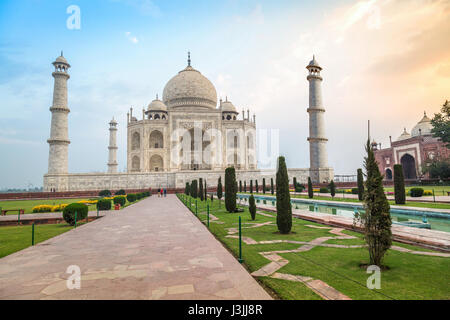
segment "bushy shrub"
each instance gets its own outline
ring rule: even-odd
[[[38,213],[51,212],[54,206],[50,205],[40,205],[33,207],[32,210],[33,213]]]
[[[217,196],[219,200],[221,200],[223,195],[223,190],[222,186],[221,177],[219,177],[218,181],[217,192]]]
[[[116,195],[126,195],[126,193],[124,189],[122,189],[118,190],[115,194]]]
[[[333,180],[332,179],[329,185],[330,193],[333,198],[334,198],[334,197],[336,193],[336,189],[335,184]]]
[[[97,203],[97,206],[98,210],[103,211],[111,210],[111,200],[107,199],[99,199]]]
[[[424,189],[422,188],[411,188],[410,191],[410,196],[413,197],[422,197],[424,193]]]
[[[110,197],[112,195],[110,190],[103,190],[99,192],[99,196],[102,197]]]
[[[124,196],[115,196],[113,200],[114,204],[120,204],[121,208],[122,207],[126,204],[126,197]]]
[[[251,195],[249,199],[249,210],[252,220],[255,220],[256,216],[256,210],[255,199],[253,195]]]
[[[75,212],[76,214],[77,222],[86,218],[88,214],[88,206],[81,204],[77,203],[73,203],[65,207],[63,211],[63,217],[66,222],[71,225],[75,225]],[[109,203],[111,204],[110,200]]]
[[[128,194],[126,197],[128,201],[129,202],[131,203],[136,201],[137,199],[137,198],[136,194]]]
[[[329,193],[329,189],[326,187],[321,187],[320,189],[320,193]]]
[[[191,197],[195,199],[196,197],[197,199],[198,193],[197,195],[198,191],[198,182],[197,180],[193,180],[191,183],[190,187]]]
[[[357,194],[358,196],[359,192],[359,188],[352,188],[351,191],[352,194]]]

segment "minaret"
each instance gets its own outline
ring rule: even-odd
[[[110,124],[110,128],[109,129],[110,133],[109,148],[108,146],[109,151],[108,172],[109,173],[117,173],[117,169],[118,165],[117,160],[117,148],[118,150],[116,136],[117,138],[117,123],[113,118],[109,124]]]
[[[325,129],[324,116],[325,110],[323,106],[321,86],[322,80],[320,73],[322,69],[319,65],[314,56],[313,59],[306,68],[308,69],[309,73],[307,79],[309,82],[309,107],[307,111],[309,114],[309,136],[308,140],[310,144],[310,174],[313,182],[323,182],[321,171],[328,168],[328,159],[326,145],[328,140],[325,135]]]
[[[67,80],[71,77],[67,72],[71,66],[63,56],[62,51],[60,56],[52,63],[56,69],[52,74],[55,80],[54,81],[53,104],[50,110],[52,113],[50,138],[46,141],[49,143],[49,151],[48,174],[63,174],[68,173],[68,146],[70,143],[68,136],[68,115],[70,111],[68,107],[67,88]]]

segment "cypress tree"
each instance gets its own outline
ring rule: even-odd
[[[361,202],[363,200],[364,190],[364,182],[362,169],[358,169],[357,172],[357,180],[358,194],[358,198]]]
[[[242,193],[242,182],[240,179],[239,184],[239,192]]]
[[[244,181],[244,193],[248,192],[247,191],[246,181]]]
[[[252,194],[249,198],[249,210],[252,220],[255,220],[256,216],[256,208],[255,199],[253,195]]]
[[[207,185],[206,180],[205,178],[204,189],[204,196],[206,202],[207,200]]]
[[[258,181],[259,180],[255,180],[255,185],[256,193],[258,193],[259,192]]]
[[[197,180],[193,180],[191,184],[190,190],[191,192],[191,197],[196,198],[197,198]]]
[[[199,196],[201,201],[205,200],[204,199],[203,181],[203,180],[201,177],[199,180]]]
[[[313,187],[312,182],[310,177],[308,177],[308,196],[311,200],[312,199],[314,194],[313,191]]]
[[[190,194],[190,186],[189,182],[186,182],[185,193],[188,197]]]
[[[276,176],[276,180],[277,192],[276,196],[277,216],[277,223],[278,229],[281,234],[287,234],[291,231],[292,225],[292,209],[290,199],[289,184],[289,180],[284,156],[280,156],[278,159],[278,170]]]
[[[223,190],[221,181],[221,177],[219,177],[218,181],[217,192],[217,196],[219,200],[221,200],[223,195]]]
[[[329,185],[329,187],[332,198],[334,198],[334,197],[336,193],[336,189],[335,184],[333,180],[332,179]]]
[[[267,193],[266,192],[266,182],[264,177],[263,179],[263,194]]]
[[[370,145],[369,139],[366,146],[367,156],[364,161],[367,177],[365,184],[364,205],[365,212],[356,216],[356,219],[360,221],[364,231],[364,237],[368,246],[370,261],[369,265],[376,265],[381,267],[383,258],[386,252],[390,248],[392,241],[390,207],[384,192],[383,183],[383,177],[380,172],[374,154],[373,150]]]
[[[405,184],[404,180],[403,169],[401,164],[397,164],[395,165],[394,166],[394,183],[395,203],[398,204],[404,204],[406,203]]]
[[[271,194],[274,195],[274,185],[273,178],[271,178]]]
[[[213,193],[210,194],[211,203],[212,205],[214,198],[214,197]]]
[[[250,193],[253,193],[253,180],[250,180]]]
[[[236,182],[235,169],[234,167],[230,167],[225,170],[225,198],[226,210],[231,213],[236,212]]]
[[[295,191],[297,190],[297,180],[295,176],[293,179],[294,192]]]

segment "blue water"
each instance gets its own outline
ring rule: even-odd
[[[422,222],[423,217],[425,216],[428,224],[430,224],[432,230],[438,230],[448,232],[450,232],[450,214],[437,211],[427,211],[403,209],[397,209],[391,208],[391,217],[393,222]],[[364,212],[362,205],[351,205],[347,203],[337,204],[330,204],[318,203],[304,199],[291,199],[292,207],[294,209],[307,210],[313,212],[317,212],[353,218],[356,211]],[[262,204],[265,202],[266,205],[272,206],[276,206],[276,202],[274,198],[265,196],[254,195],[256,202]],[[249,195],[238,194],[238,199],[249,198]]]

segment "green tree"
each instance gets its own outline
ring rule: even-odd
[[[406,203],[405,184],[404,179],[403,168],[401,164],[397,164],[395,165],[394,166],[394,185],[395,203],[398,204],[404,204]]]
[[[259,191],[258,180],[255,180],[255,188],[257,194]]]
[[[291,231],[292,225],[292,210],[290,198],[289,185],[289,181],[285,159],[282,155],[278,159],[278,169],[276,175],[276,181],[277,191],[276,195],[277,217],[277,223],[278,229],[281,234],[287,234]]]
[[[239,184],[239,192],[242,193],[242,182],[240,179]]]
[[[199,180],[199,196],[201,201],[205,200],[204,199],[204,195],[203,180],[201,177]]]
[[[253,180],[250,180],[250,193],[253,193]]]
[[[436,114],[431,121],[433,127],[431,131],[434,137],[436,137],[443,141],[447,148],[450,148],[450,101],[446,100],[441,109],[441,113]]]
[[[253,195],[250,195],[249,200],[249,210],[252,220],[255,220],[256,216],[256,208],[255,199]]]
[[[271,194],[274,195],[274,182],[272,177],[271,180]]]
[[[197,198],[198,189],[197,188],[197,180],[193,180],[191,184],[190,190],[191,192],[191,197],[196,198]]]
[[[294,192],[297,188],[297,180],[295,176],[293,179],[293,182]]]
[[[308,177],[308,196],[311,200],[312,199],[314,195],[312,182],[310,177]]]
[[[204,198],[206,202],[207,200],[207,185],[206,180],[205,178],[204,187]]]
[[[190,186],[189,182],[186,182],[185,193],[188,197],[190,194]]]
[[[263,187],[262,185],[263,194],[267,193],[266,192],[266,181],[264,177],[263,179]]]
[[[376,265],[382,268],[382,263],[384,255],[391,246],[392,242],[390,207],[384,192],[383,183],[383,177],[380,172],[374,154],[372,147],[370,145],[370,141],[368,139],[366,147],[367,156],[364,162],[367,176],[365,184],[364,205],[365,212],[356,215],[355,219],[360,222],[364,232],[364,237],[369,251],[370,265]]]
[[[422,172],[425,173],[429,173],[430,178],[437,179],[446,179],[450,178],[450,159],[447,158],[442,160],[440,159],[436,159],[430,160],[425,163],[422,168]]]
[[[358,198],[361,202],[363,200],[364,188],[364,184],[363,173],[362,169],[359,168],[357,171],[357,180],[358,194]]]
[[[218,180],[217,191],[217,196],[219,200],[221,200],[223,195],[223,189],[221,181],[221,177],[220,176]]]
[[[332,179],[329,185],[329,189],[332,197],[333,199],[336,193],[336,188],[335,184],[333,180]]]
[[[228,167],[225,171],[225,198],[226,210],[231,213],[236,212],[236,183],[235,168],[233,167]]]
[[[244,181],[244,192],[246,193],[247,192],[247,188],[246,181]]]

